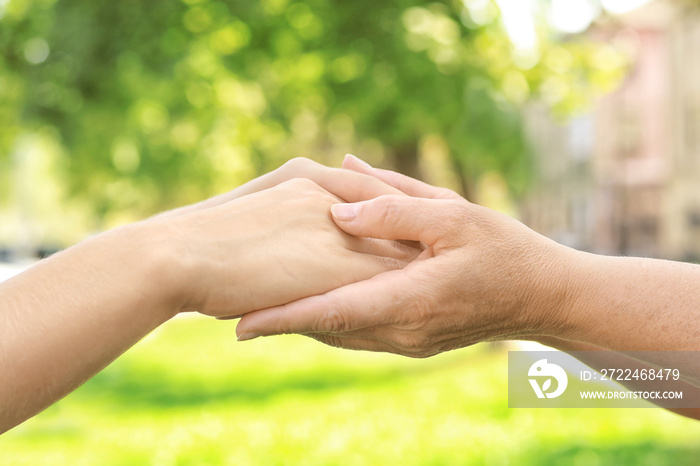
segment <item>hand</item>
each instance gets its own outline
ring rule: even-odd
[[[306,158],[299,157],[290,160],[277,169],[236,188],[231,191],[191,205],[178,208],[158,215],[153,218],[161,218],[172,217],[217,206],[253,193],[268,189],[290,180],[300,178],[308,179],[346,202],[353,202],[370,199],[384,194],[404,194],[399,190],[381,181],[375,176],[345,169],[327,167],[311,160]]]
[[[243,314],[254,310],[282,304],[304,297],[322,293],[344,285],[369,278],[381,272],[402,268],[418,255],[419,251],[396,242],[354,237],[342,232],[330,218],[329,209],[338,199],[308,179],[295,179],[272,188],[217,205],[172,216],[152,219],[163,233],[167,251],[178,251],[184,272],[180,276],[179,285],[172,288],[178,290],[183,310],[195,310],[208,315],[220,317]]]
[[[275,186],[289,177],[307,176],[335,189],[344,198],[350,200],[397,191],[371,176],[340,169],[329,169],[299,158],[284,167],[226,195],[97,235],[48,259],[0,285],[0,320],[8,325],[0,325],[0,433],[23,421],[73,390],[154,329],[182,310],[196,310],[212,316],[238,315],[257,308],[281,304],[404,266],[419,253],[399,243],[351,237],[339,230],[331,220],[328,208],[339,200],[311,181],[298,179]]]
[[[382,196],[366,202],[333,205],[333,214],[336,224],[350,235],[421,241],[429,246],[417,259],[402,270],[386,272],[367,280],[282,306],[247,314],[238,324],[237,334],[252,336],[291,333],[307,334],[325,343],[344,348],[391,352],[416,357],[424,357],[482,341],[517,338],[533,334],[554,334],[563,321],[556,312],[567,298],[568,266],[575,252],[540,236],[517,221],[499,213],[470,203],[451,191],[433,187],[396,173],[374,169],[349,158],[343,166],[373,175],[412,196]]]

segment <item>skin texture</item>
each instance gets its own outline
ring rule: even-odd
[[[197,311],[210,316],[223,317],[285,303],[405,266],[421,251],[395,242],[357,238],[343,232],[331,220],[329,208],[341,199],[356,200],[397,191],[370,176],[339,169],[330,169],[306,160],[296,160],[267,175],[222,196],[98,235],[43,261],[0,286],[0,433],[27,419],[76,388],[157,327],[182,311]],[[331,195],[319,185],[335,186],[337,195]]]
[[[362,237],[421,241],[429,247],[407,267],[293,303],[248,314],[241,319],[236,332],[247,335],[307,334],[327,344],[344,348],[391,352],[414,357],[425,357],[478,342],[511,339],[558,339],[615,351],[697,351],[700,347],[700,266],[660,260],[598,256],[566,248],[539,235],[513,219],[471,203],[448,190],[433,187],[396,173],[375,169],[354,158],[347,158],[343,167],[374,176],[410,196],[381,196],[369,201],[332,206],[335,223],[347,233]],[[695,358],[681,359],[659,353],[642,362],[656,366],[680,368],[684,382],[700,386],[700,368]]]

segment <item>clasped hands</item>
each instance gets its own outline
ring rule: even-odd
[[[236,330],[240,340],[286,333],[304,334],[332,346],[424,357],[484,341],[530,339],[569,351],[591,351],[590,367],[637,367],[640,362],[597,350],[628,351],[635,350],[697,351],[700,266],[648,259],[607,257],[576,251],[551,241],[509,217],[471,203],[451,191],[429,185],[394,172],[376,169],[349,156],[340,168],[330,168],[299,158],[226,194],[103,233],[55,255],[2,284],[0,289],[0,366],[6,382],[0,385],[0,434],[69,393],[152,330],[179,313],[193,311],[219,318],[241,317]],[[700,377],[695,357],[684,359],[682,389],[696,397]],[[641,362],[655,367],[669,367],[664,351],[651,354]],[[679,413],[699,418],[693,409]]]
[[[521,338],[555,332],[561,320],[556,311],[567,298],[567,272],[573,251],[544,238],[513,219],[471,203],[450,190],[435,187],[394,172],[376,169],[349,155],[341,168],[329,168],[304,158],[297,159],[230,192],[201,203],[171,211],[146,222],[157,227],[169,251],[177,251],[177,265],[167,274],[177,311],[196,311],[219,318],[242,317],[236,329],[240,340],[285,333],[300,333],[336,347],[396,353],[414,357],[425,357],[482,341]]]

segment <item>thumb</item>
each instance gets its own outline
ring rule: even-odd
[[[356,236],[370,237],[393,240],[406,240],[421,241],[431,246],[445,235],[444,222],[440,221],[441,213],[452,207],[445,204],[451,201],[399,196],[381,196],[368,201],[348,204],[336,204],[331,206],[331,213],[336,224],[347,233]]]

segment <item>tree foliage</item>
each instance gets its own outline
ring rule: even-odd
[[[542,95],[554,108],[568,113],[581,105],[593,90],[607,87],[619,77],[624,63],[610,47],[579,40],[562,43],[545,31],[534,62],[524,65],[515,60],[513,46],[500,24],[498,7],[491,1],[356,0],[348,3],[325,0],[226,0],[123,0],[116,2],[93,0],[4,0],[0,22],[0,163],[7,167],[19,135],[41,133],[63,148],[60,166],[73,194],[87,196],[97,213],[133,209],[136,205],[150,212],[227,189],[294,156],[304,155],[328,162],[349,150],[418,176],[417,155],[421,141],[430,136],[443,140],[466,191],[479,173],[500,171],[515,189],[524,186],[527,150],[514,107],[533,95]]]

